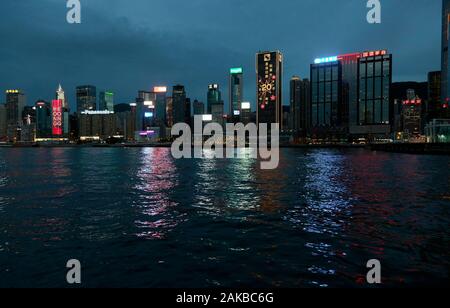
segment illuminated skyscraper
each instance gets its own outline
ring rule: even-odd
[[[269,124],[274,123],[279,123],[280,130],[283,126],[282,101],[282,87],[283,65],[283,55],[278,51],[273,52],[261,52],[256,55],[257,92],[257,126],[261,123],[265,123]]]
[[[186,102],[186,96],[185,87],[182,85],[177,85],[173,87],[173,108],[172,106],[173,114],[173,123],[175,124],[180,123],[185,123],[186,107],[187,107]]]
[[[51,111],[50,104],[42,100],[38,100],[35,105],[36,111],[36,136],[39,140],[40,139],[50,138],[51,136],[52,125],[51,124]]]
[[[8,140],[14,142],[20,140],[20,132],[19,130],[23,123],[22,118],[22,112],[26,104],[26,98],[24,93],[19,90],[6,90],[6,114],[7,130]]]
[[[331,135],[343,128],[344,114],[344,104],[342,100],[342,65],[335,56],[328,60],[320,62],[316,60],[311,66],[311,99],[312,103],[311,114],[311,123],[314,135]]]
[[[69,106],[68,101],[67,101],[65,96],[65,92],[61,85],[60,83],[56,92],[56,98],[57,100],[61,100],[63,104],[63,108],[66,110],[69,110]]]
[[[96,88],[97,87],[88,85],[86,86],[80,86],[76,88],[76,92],[77,110],[78,114],[79,114],[83,111],[89,110],[92,111],[97,109],[97,95]]]
[[[238,122],[241,111],[241,104],[243,100],[243,68],[231,68],[230,71],[229,97],[230,115],[235,121],[233,122]]]
[[[107,110],[108,111],[114,111],[114,93],[110,91],[101,91],[99,95],[99,110],[103,111]]]
[[[167,105],[167,87],[157,86],[158,87],[154,87],[154,92],[156,96],[155,107],[155,113],[156,121],[158,122],[158,126],[165,125],[166,125],[167,117],[166,113]]]
[[[207,101],[207,108],[208,114],[211,114],[213,105],[223,104],[220,90],[219,89],[219,85],[217,84],[211,84],[208,86]]]
[[[450,32],[450,0],[443,0],[442,17],[442,32],[441,69],[441,104],[447,104],[450,99],[450,88],[449,84],[450,78],[449,74],[450,74],[449,44]]]

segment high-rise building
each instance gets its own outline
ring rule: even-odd
[[[97,109],[97,91],[95,86],[85,85],[87,86],[78,86],[76,89],[77,112],[79,114],[84,111],[88,110],[89,111],[93,111]]]
[[[0,141],[4,141],[6,140],[7,132],[7,120],[6,105],[4,104],[0,104]]]
[[[374,136],[389,135],[391,131],[391,125],[393,121],[393,116],[391,108],[391,96],[392,72],[392,56],[385,51],[369,52],[363,53],[359,61],[358,78],[358,87],[359,91],[358,96],[357,128],[354,132],[368,136]]]
[[[166,107],[166,111],[167,123],[168,127],[172,127],[174,124],[174,119],[173,106],[174,108],[173,101],[173,97],[167,97],[166,102],[167,102]]]
[[[103,91],[99,93],[99,110],[103,111],[107,110],[108,111],[114,111],[114,93],[110,91]]]
[[[338,61],[337,56],[325,61],[320,61],[316,60],[314,64],[311,64],[311,123],[312,133],[314,138],[323,138],[332,136],[345,131],[345,113],[346,109],[344,105],[342,91],[343,91],[342,68],[342,64]]]
[[[441,64],[441,104],[448,104],[450,97],[450,88],[449,84],[450,80],[450,61],[449,57],[450,55],[449,50],[450,28],[450,0],[443,0],[442,17],[442,27]]]
[[[301,100],[302,80],[297,76],[293,76],[290,81],[290,105],[291,119],[289,127],[294,133],[300,131],[301,104]]]
[[[428,81],[427,85],[428,89],[428,97],[425,114],[426,119],[426,123],[430,122],[434,119],[445,118],[443,104],[441,104],[441,73],[442,72],[438,71],[428,73]]]
[[[191,121],[192,117],[191,106],[191,100],[190,98],[186,98],[185,107],[185,120],[184,122],[190,125],[192,124]]]
[[[402,124],[403,128],[402,130],[404,134],[410,138],[414,137],[418,137],[421,133],[422,124],[421,123],[422,109],[421,111],[422,105],[422,100],[418,97],[416,97],[414,90],[413,90],[408,93],[408,99],[402,102]]]
[[[274,52],[261,52],[256,55],[257,92],[257,125],[264,123],[270,124],[275,123],[279,124],[280,130],[283,126],[282,95],[283,58],[282,52],[276,51]]]
[[[215,105],[219,104],[223,104],[221,95],[221,91],[219,89],[219,85],[217,84],[211,84],[208,86],[207,99],[207,108],[208,114],[211,114],[212,112],[212,106]]]
[[[174,86],[173,87],[173,95],[172,93],[173,101],[173,122],[174,124],[181,123],[185,122],[186,108],[186,94],[185,87],[182,85],[176,85]]]
[[[23,110],[26,104],[26,98],[24,93],[19,90],[6,90],[6,112],[7,132],[8,140],[12,142],[19,141],[20,139],[20,128],[23,124],[22,115]]]
[[[159,86],[155,87],[154,88],[154,92],[156,96],[155,107],[155,116],[157,124],[157,126],[165,126],[167,121],[166,109],[167,101],[167,87]]]
[[[251,103],[249,102],[242,102],[241,105],[241,122],[245,125],[246,125],[252,122],[252,116]]]
[[[94,141],[105,140],[116,135],[117,130],[116,123],[117,119],[113,111],[83,111],[79,116],[79,133],[81,141]]]
[[[46,102],[42,100],[38,100],[35,105],[36,115],[36,138],[41,139],[46,139],[51,137],[51,109],[49,103]]]
[[[203,115],[205,112],[205,107],[203,102],[199,102],[198,100],[194,100],[193,107],[194,116],[195,115]]]
[[[311,68],[311,125],[313,133],[325,133],[329,136],[338,134],[343,138],[345,134],[355,137],[373,138],[390,134],[393,121],[393,115],[391,101],[392,67],[392,55],[388,54],[386,50],[379,50],[359,53],[352,53],[338,56],[316,59]]]
[[[305,135],[310,123],[310,84],[308,79],[302,79],[297,76],[291,77],[290,86],[290,110],[291,114],[290,125],[290,129],[293,131],[294,135]]]
[[[230,116],[233,117],[234,122],[239,122],[240,115],[241,111],[241,104],[243,100],[243,70],[242,68],[231,68],[230,71],[229,96]]]
[[[55,99],[60,100],[62,101],[63,105],[63,109],[67,110],[68,112],[69,108],[70,110],[68,101],[65,96],[65,92],[61,85],[60,83],[56,92],[56,96]]]

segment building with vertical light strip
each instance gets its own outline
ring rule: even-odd
[[[230,90],[229,97],[230,115],[233,119],[233,122],[239,122],[241,111],[241,105],[243,101],[243,68],[231,68],[230,71],[230,79],[229,92]]]
[[[275,123],[279,124],[280,130],[283,126],[282,99],[283,54],[279,51],[267,52],[261,52],[256,55],[257,92],[257,125],[264,123],[270,124]]]

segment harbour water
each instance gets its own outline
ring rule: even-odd
[[[382,265],[382,286],[441,286],[449,282],[450,268],[450,157],[373,152],[363,149],[280,149],[280,166],[275,170],[260,170],[258,161],[251,159],[173,159],[168,148],[2,148],[0,152],[0,287],[66,287],[66,261],[77,258],[82,263],[82,287],[366,287],[366,262],[371,259],[379,259]]]

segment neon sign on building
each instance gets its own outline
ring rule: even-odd
[[[63,109],[62,111],[63,104],[62,100],[53,100],[52,103],[52,134],[55,136],[61,136],[63,133],[63,127],[62,123],[63,119]]]

